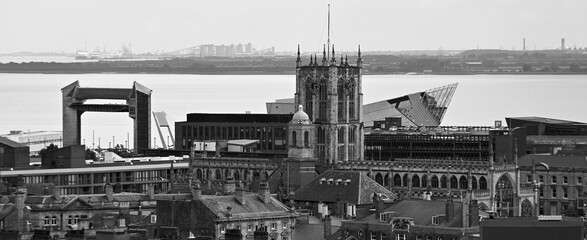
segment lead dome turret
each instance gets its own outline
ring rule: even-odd
[[[292,119],[290,123],[293,124],[304,124],[304,125],[308,124],[312,124],[309,117],[303,110],[303,106],[299,104],[298,111],[293,115]]]

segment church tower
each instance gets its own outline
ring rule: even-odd
[[[362,161],[364,157],[363,123],[362,70],[360,46],[355,66],[350,65],[347,57],[339,56],[341,60],[337,61],[333,44],[331,56],[327,56],[325,48],[320,62],[317,55],[311,56],[309,64],[303,66],[301,60],[299,46],[298,47],[296,66],[296,85],[295,102],[296,106],[301,105],[316,129],[314,138],[316,143],[314,151],[315,156],[318,160],[317,164],[328,167],[340,162],[353,161]]]

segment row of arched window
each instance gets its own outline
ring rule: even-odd
[[[457,180],[457,176],[451,176],[449,180],[446,175],[442,175],[440,178],[434,174],[428,182],[428,175],[424,175],[420,176],[416,174],[411,177],[411,187],[423,188],[427,188],[429,183],[431,188],[439,188],[462,189],[468,189],[469,181],[466,176],[461,176]],[[409,182],[408,179],[408,174],[404,174],[401,177],[400,174],[395,174],[393,177],[393,182],[391,182],[392,186],[404,187],[408,187]],[[486,178],[482,176],[478,179],[473,175],[470,180],[472,189],[487,189],[487,182]],[[384,178],[380,172],[375,175],[375,181],[382,185],[387,186],[390,184],[389,180],[389,174],[386,174]]]
[[[217,168],[214,172],[214,175],[212,175],[212,172],[209,168],[204,171],[201,169],[196,169],[196,178],[202,180],[207,179],[218,180],[222,180],[229,176],[231,176],[234,180],[241,181],[245,181],[250,180],[249,175],[250,173],[246,170],[242,172],[242,177],[240,171],[232,171],[232,175],[228,169],[225,170],[223,175],[221,170]],[[253,176],[262,177],[265,179],[268,179],[269,173],[268,171],[253,171],[252,174]]]

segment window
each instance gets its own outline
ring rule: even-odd
[[[563,192],[563,198],[568,198],[568,190],[565,186],[565,188],[562,188]]]
[[[544,176],[540,175],[542,176],[539,176],[539,181],[540,183],[544,183]]]
[[[557,191],[556,186],[552,188],[552,198],[556,198],[557,196]]]
[[[527,177],[527,182],[530,183],[532,182],[532,175],[528,174]]]
[[[564,184],[568,184],[568,177],[567,176],[563,176],[563,182]]]
[[[372,232],[371,231],[370,237],[371,235],[371,240],[377,240],[377,234]]]
[[[50,217],[49,216],[45,216],[44,221],[44,225],[50,225],[51,224]]]
[[[294,131],[292,131],[292,146],[296,146],[297,145],[296,132]]]
[[[406,235],[404,234],[397,234],[396,236],[396,240],[406,240]]]
[[[271,223],[271,230],[273,230],[277,229],[277,223]]]
[[[439,225],[440,223],[440,215],[436,216],[432,216],[432,224],[435,225]]]
[[[582,184],[582,177],[577,177],[577,182],[578,184]]]
[[[310,132],[306,131],[304,133],[304,147],[308,148],[309,146],[309,133]]]
[[[385,222],[387,221],[387,214],[385,213],[380,213],[380,221]]]
[[[556,183],[557,181],[556,176],[551,176],[551,183]]]
[[[253,231],[253,225],[251,224],[250,223],[247,227],[247,231]]]
[[[55,225],[53,226],[57,225],[57,217],[55,216],[54,215],[51,219],[51,225]]]

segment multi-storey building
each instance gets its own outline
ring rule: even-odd
[[[493,147],[493,152],[496,162],[513,162],[514,158],[514,145],[521,149],[525,149],[526,141],[525,128],[519,128],[514,129],[510,128],[475,127],[421,127],[419,128],[396,128],[392,130],[372,130],[365,134],[365,146],[366,150],[365,158],[369,160],[382,161],[392,161],[397,158],[429,159],[446,160],[481,161],[488,162],[490,145]],[[519,157],[523,156],[525,152],[521,151],[516,155]]]
[[[149,185],[154,185],[157,192],[164,192],[168,190],[169,180],[173,178],[174,174],[181,175],[186,175],[188,171],[188,163],[181,160],[173,160],[178,162],[176,164],[171,161],[147,162],[137,162],[106,164],[95,164],[91,167],[69,168],[65,170],[63,168],[47,169],[5,170],[0,171],[0,184],[7,186],[9,191],[16,188],[20,179],[26,184],[53,184],[60,189],[62,194],[99,194],[104,193],[104,187],[107,183],[115,185],[125,192],[146,192]]]
[[[287,125],[293,115],[285,114],[218,114],[192,113],[187,115],[187,121],[183,122],[176,122],[175,132],[176,130],[176,150],[189,150],[194,142],[226,142],[232,140],[245,139],[258,140],[257,147],[257,151],[265,153],[276,153],[287,154]]]
[[[587,175],[587,163],[584,156],[566,156],[544,155],[526,155],[520,159],[519,164],[521,171],[521,175],[520,180],[523,185],[530,186],[537,184],[538,192],[539,205],[537,210],[542,214],[561,215],[577,215],[580,213],[574,210],[583,209],[585,210],[587,206],[582,205],[585,199],[585,195]]]

